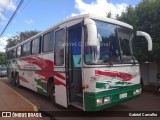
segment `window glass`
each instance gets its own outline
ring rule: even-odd
[[[52,37],[52,33],[48,33],[44,35],[43,40],[43,52],[48,52],[53,50],[53,46],[54,38]]]
[[[13,54],[12,50],[7,52],[9,53],[6,55],[8,55],[8,59],[12,59],[13,57],[13,56],[12,52]]]
[[[26,48],[27,46],[26,51],[27,49],[26,54],[27,56],[30,55],[30,42],[28,42]]]
[[[24,44],[23,47],[23,56],[26,56],[26,44]]]
[[[133,61],[132,58],[133,60],[130,47],[130,42],[129,44],[130,39],[133,39],[134,34],[133,36],[133,31],[122,27],[118,27],[118,38],[120,42],[121,50],[121,51],[122,62],[132,62]]]
[[[16,49],[13,49],[12,53],[13,51],[13,59],[16,58]]]
[[[96,22],[97,32],[97,37],[96,46],[87,46],[87,43],[85,43],[85,62],[88,64],[105,64],[110,62],[112,58],[112,62],[120,62],[120,56],[119,51],[118,40],[116,36],[116,30],[117,26],[112,24],[100,21],[94,21]]]
[[[83,34],[85,35],[85,63],[88,64],[110,64],[129,63],[133,63],[133,62],[135,59],[132,54],[130,42],[131,41],[135,38],[134,37],[133,30],[123,27],[119,26],[109,23],[95,20],[96,25],[97,29],[97,39],[96,44],[95,46],[91,46],[87,45],[87,33]],[[87,32],[86,30],[85,32]]]
[[[21,46],[17,47],[17,57],[20,57],[21,55]]]
[[[23,56],[27,56],[30,55],[30,42],[29,42],[23,45]]]
[[[64,64],[64,52],[65,44],[64,46],[65,42],[65,30],[63,29],[60,30],[55,32],[55,57],[54,55],[55,62],[54,60],[55,64],[55,65],[60,66]]]
[[[38,54],[40,51],[40,38],[37,38],[33,40],[32,43],[32,54]]]

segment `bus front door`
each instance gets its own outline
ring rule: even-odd
[[[83,103],[82,80],[81,57],[81,43],[82,29],[81,24],[78,24],[73,26],[69,28],[68,29],[68,59],[67,57],[68,63],[68,73],[69,97],[70,104],[77,107],[82,108],[83,108]]]

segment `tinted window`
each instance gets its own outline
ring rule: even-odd
[[[65,40],[65,30],[63,29],[60,30],[55,32],[55,58],[54,56],[55,62],[54,60],[55,64],[55,65],[59,66],[64,64],[64,50],[65,44],[64,46]]]
[[[21,46],[20,46],[18,47],[17,48],[17,57],[21,57]]]
[[[9,60],[9,53],[8,50],[6,56],[7,54],[7,60]]]
[[[54,33],[50,32],[46,34],[45,34],[43,38],[43,52],[48,52],[53,50],[54,37],[52,37],[52,34]]]
[[[88,64],[107,64],[105,63],[110,62],[110,61],[112,57],[112,62],[120,62],[120,58],[119,47],[118,40],[116,36],[116,34],[117,26],[112,24],[100,21],[94,21],[96,22],[97,32],[97,37],[96,46],[88,46],[86,40],[85,47],[85,62]]]
[[[32,54],[38,54],[40,51],[40,38],[37,38],[33,40],[32,43]]]
[[[130,39],[133,39],[133,31],[126,28],[120,27],[118,27],[118,38],[120,42],[121,48],[121,52],[122,62],[131,62],[133,58],[132,58],[130,46],[130,41],[129,43]]]
[[[13,51],[13,59],[16,58],[16,49],[13,49],[12,53]]]
[[[12,52],[13,54],[12,50],[10,51],[8,51],[7,55],[7,59],[12,59],[13,57],[13,55]]]
[[[30,55],[30,42],[29,42],[23,45],[23,56],[27,56]]]

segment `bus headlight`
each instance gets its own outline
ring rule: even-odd
[[[97,104],[98,105],[104,104],[103,103],[103,98],[99,98],[96,100]]]
[[[105,97],[104,99],[104,103],[110,103],[111,99],[111,97]]]
[[[111,97],[106,97],[104,98],[98,98],[96,101],[98,106],[99,105],[110,103],[111,99]]]
[[[140,94],[141,94],[141,88],[139,89],[134,90],[133,94],[135,95]]]

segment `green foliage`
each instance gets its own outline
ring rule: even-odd
[[[111,11],[107,13],[106,16],[106,17],[111,18],[112,14]]]
[[[6,58],[6,54],[4,52],[0,52],[0,65],[5,64]]]
[[[119,20],[127,23],[133,25],[131,26],[136,27],[137,17],[135,13],[136,7],[130,6],[129,6],[126,11],[127,12],[122,12],[122,15],[116,18]]]
[[[33,30],[31,31],[27,31],[18,33],[7,40],[7,43],[6,48],[7,48],[17,45],[17,44],[22,42],[23,41],[24,41],[29,38],[37,34],[38,32],[39,34],[39,31]]]
[[[135,49],[135,53],[139,61],[143,62],[146,61],[160,61],[160,0],[142,0],[138,5],[133,7],[134,6],[129,6],[126,11],[122,13],[122,14],[118,19],[132,25],[135,29],[140,31],[144,31],[150,34],[153,41],[153,51],[149,53],[148,51],[147,53],[146,44],[143,42],[145,41],[141,42],[141,38],[137,38],[139,39],[136,41]]]

